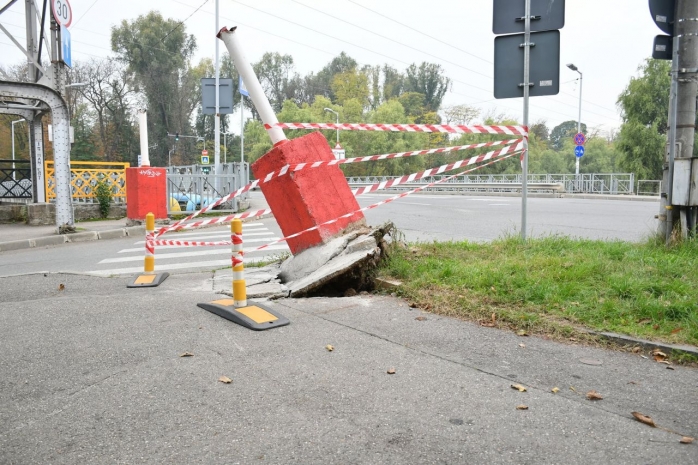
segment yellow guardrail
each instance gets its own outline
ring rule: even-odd
[[[73,201],[91,202],[96,199],[95,188],[99,180],[105,180],[111,187],[113,203],[126,203],[126,185],[125,170],[130,167],[130,163],[112,162],[71,161],[71,192]],[[53,161],[45,161],[45,188],[47,201],[55,199],[55,170]]]

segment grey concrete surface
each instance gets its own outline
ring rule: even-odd
[[[218,298],[211,273],[173,275],[158,288],[126,290],[127,278],[105,278],[60,274],[0,278],[0,463],[183,463],[374,464],[441,463],[692,464],[698,462],[698,444],[680,445],[680,435],[698,436],[698,379],[695,369],[678,366],[673,369],[635,355],[525,337],[411,309],[403,301],[388,296],[362,295],[349,298],[287,299],[265,302],[292,320],[289,326],[263,332],[248,331],[195,306]],[[651,428],[632,419],[632,410],[651,416],[660,428]],[[592,403],[583,395],[592,388],[605,397]],[[527,393],[510,388],[514,382],[527,386]],[[221,375],[232,379],[231,385],[216,381]],[[524,403],[529,410],[515,409]]]

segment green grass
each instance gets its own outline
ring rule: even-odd
[[[395,278],[403,282],[399,293],[422,308],[435,312],[490,322],[494,313],[497,326],[515,328],[557,336],[568,337],[579,332],[580,327],[601,331],[610,331],[658,341],[698,345],[698,241],[688,241],[669,248],[651,241],[640,243],[590,241],[555,236],[522,242],[517,238],[511,237],[484,244],[461,242],[422,244],[396,249],[382,266],[381,275]]]

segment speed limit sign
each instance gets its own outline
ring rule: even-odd
[[[72,22],[72,10],[68,0],[52,0],[51,3],[52,10],[55,21],[60,25],[65,27],[69,27]]]

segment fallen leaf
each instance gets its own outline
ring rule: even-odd
[[[652,320],[648,318],[646,318],[638,321],[638,324],[646,324],[651,322]]]
[[[689,437],[685,436],[681,438],[679,442],[683,444],[691,444],[694,440],[694,438],[693,437]]]
[[[396,372],[395,368],[390,368],[387,370],[387,374],[391,374],[391,375],[396,373]]]
[[[654,349],[651,353],[651,355],[655,357],[666,358],[667,356],[665,353],[658,349]]]
[[[670,370],[674,370],[675,369],[671,366],[667,366],[666,369]]]
[[[634,381],[630,381],[626,384],[632,384],[637,385],[638,383]]]
[[[679,327],[680,328],[676,328],[671,331],[671,334],[675,334],[683,330],[683,328]]]
[[[60,284],[59,285],[58,290],[61,291],[63,291],[65,289],[65,285],[62,283]]]
[[[569,340],[575,342],[577,341],[577,339],[573,337],[570,337]]]
[[[523,404],[521,404],[516,407],[517,410],[528,410],[528,406]]]
[[[496,292],[496,289],[493,285],[491,288],[491,291]]]
[[[325,346],[326,350],[331,352],[332,350],[333,352],[334,348],[333,346],[328,344],[328,345]]]
[[[551,390],[551,392],[555,393],[559,392],[559,388],[557,387],[553,387]]]
[[[419,316],[414,319],[418,321],[423,321],[427,320],[427,318],[423,316]]]
[[[223,383],[228,384],[232,383],[232,379],[226,376],[223,376],[219,377],[218,381]]]
[[[526,347],[525,344],[521,343],[520,342],[519,347],[524,348]]]
[[[640,356],[645,359],[648,359],[648,357],[644,355],[641,354]]]
[[[512,383],[511,388],[516,389],[521,392],[526,392],[527,390],[525,387],[519,384],[513,384]]]
[[[191,357],[195,354],[189,352],[185,352],[181,354],[180,353],[179,357]]]
[[[669,365],[672,363],[666,360],[659,360],[658,363],[660,363]]]
[[[653,329],[656,330],[658,330],[660,326],[659,324],[655,324],[657,325],[653,325]]]
[[[496,313],[493,312],[491,316],[491,320],[493,324],[494,323],[496,322]]]
[[[635,353],[639,353],[641,350],[642,349],[638,346],[634,347],[633,346],[632,352]]]
[[[577,393],[576,389],[572,386],[570,386],[570,390],[576,393]]]
[[[587,392],[586,397],[590,400],[602,400],[603,398],[604,397],[594,390],[590,390],[592,391]]]
[[[658,355],[654,355],[653,358],[655,361],[660,362],[660,363],[664,361],[664,357]]]
[[[521,329],[522,330],[518,330],[516,334],[520,336],[528,336],[528,334],[525,330]]]
[[[637,412],[631,412],[631,413],[636,420],[653,427],[657,427],[654,421],[648,416],[641,414],[643,413]]]

